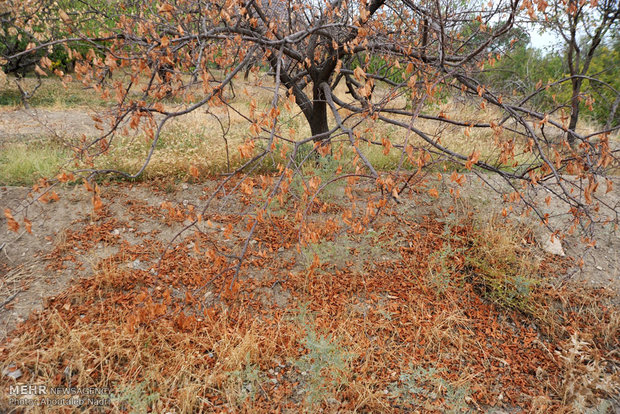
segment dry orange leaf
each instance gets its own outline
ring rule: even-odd
[[[94,211],[97,212],[98,212],[103,208],[103,204],[101,199],[98,194],[95,194],[92,199]]]
[[[198,178],[199,174],[198,168],[194,165],[192,165],[194,164],[190,165],[190,170],[189,168],[190,174],[191,176],[196,179]]]
[[[20,226],[19,224],[14,218],[9,208],[5,208],[4,213],[7,220],[7,223],[9,230],[16,232],[18,231]]]
[[[24,225],[28,233],[32,234],[32,224],[30,220],[24,217]]]
[[[169,13],[173,11],[174,11],[174,7],[171,5],[167,3],[163,3],[158,9],[158,13]]]
[[[43,70],[37,65],[35,65],[35,71],[38,75],[43,76],[48,76],[46,72]]]
[[[64,183],[69,181],[73,181],[75,178],[73,174],[71,173],[68,174],[64,172],[63,173],[58,175],[57,177],[60,182]]]

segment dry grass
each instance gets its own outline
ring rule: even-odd
[[[157,150],[146,172],[147,176],[188,178],[189,167],[193,165],[205,176],[221,173],[240,164],[241,160],[238,147],[251,138],[255,143],[255,154],[264,148],[264,139],[254,137],[246,120],[231,111],[227,116],[222,108],[214,108],[214,113],[226,120],[225,127],[229,130],[225,140],[222,136],[220,124],[211,116],[198,111],[181,118],[165,129]],[[416,126],[449,150],[469,156],[475,151],[480,152],[480,160],[503,169],[513,169],[516,164],[526,164],[535,160],[534,154],[524,152],[526,140],[521,136],[506,129],[497,134],[489,128],[468,128],[441,124],[434,121],[417,119]],[[363,137],[376,143],[360,143],[359,147],[376,169],[386,171],[396,169],[401,163],[406,170],[411,168],[408,158],[397,148],[392,148],[388,151],[380,144],[385,137],[395,146],[411,145],[417,148],[434,149],[415,134],[382,122],[351,116],[346,123],[352,125],[358,124]],[[459,102],[449,100],[443,104],[433,105],[427,108],[428,113],[435,115],[445,113],[449,117],[469,122],[484,121],[499,121],[504,114],[494,108],[478,109],[471,101]],[[147,141],[143,137],[122,139],[115,149],[105,160],[104,165],[135,171],[142,165],[148,148]],[[258,110],[267,111],[272,99],[268,81],[243,84],[244,93],[238,92],[230,104],[242,111],[247,111],[251,99],[257,100]],[[288,140],[300,140],[310,135],[310,130],[302,115],[295,111],[291,112],[281,106],[282,115],[279,120],[277,133]],[[342,153],[342,163],[346,170],[355,156],[346,136],[335,140],[333,154]],[[265,159],[261,171],[275,170],[282,159],[280,155],[282,145],[290,151],[291,147],[276,138],[276,151]],[[463,169],[463,167],[442,161],[438,167]],[[583,122],[584,131],[589,131],[593,127]],[[394,118],[406,123],[408,119],[396,115]],[[433,161],[441,161],[441,156],[433,156]],[[329,114],[330,124],[335,124],[333,116]],[[344,93],[340,91],[343,99],[348,99]],[[517,125],[506,125],[521,130]]]
[[[78,81],[70,82],[64,87],[57,77],[41,79],[41,85],[28,100],[28,104],[35,107],[59,110],[84,107],[102,107],[106,105],[106,101],[102,100],[94,90],[83,87]],[[0,106],[9,109],[14,109],[23,106],[22,96],[16,84],[15,78],[9,77],[6,82],[0,85]],[[38,82],[36,78],[24,78],[19,81],[25,91],[30,94],[34,91],[37,86]]]
[[[238,120],[234,120],[230,130],[228,142],[219,136],[220,131],[219,126],[212,118],[199,112],[195,112],[168,126],[162,134],[153,155],[145,172],[145,178],[163,177],[179,179],[190,179],[190,166],[196,166],[201,176],[213,175],[228,171],[228,165],[232,169],[239,165],[240,156],[237,148],[248,134],[247,124]],[[119,142],[115,143],[111,150],[97,161],[98,165],[109,168],[114,168],[133,173],[139,170],[145,161],[151,145],[144,136],[118,137]],[[228,144],[228,157],[226,148]]]
[[[172,121],[164,129],[155,153],[145,173],[146,178],[172,177],[176,179],[189,179],[190,167],[196,167],[201,176],[216,175],[238,166],[242,161],[238,147],[253,138],[256,153],[262,149],[265,141],[254,136],[247,121],[233,111],[227,111],[222,107],[208,108],[222,120],[227,133],[223,139],[222,127],[213,116],[199,110]],[[499,135],[486,128],[468,128],[442,124],[431,120],[417,119],[415,126],[452,151],[466,155],[479,151],[480,160],[500,168],[513,169],[515,163],[526,163],[533,160],[532,153],[524,153],[525,139],[505,129]],[[86,90],[77,82],[69,83],[66,89],[56,80],[44,78],[42,87],[31,101],[32,105],[61,110],[76,106],[103,107],[104,102],[92,90]],[[128,135],[119,134],[109,153],[95,162],[98,167],[119,169],[133,173],[141,168],[151,143],[141,131]],[[229,97],[230,104],[243,113],[247,113],[251,101],[255,101],[257,113],[269,110],[273,96],[273,81],[260,72],[246,82],[235,81],[235,95]],[[357,125],[364,138],[380,144],[386,138],[395,146],[408,144],[418,148],[433,149],[430,145],[414,134],[383,122],[352,116],[347,121],[348,125]],[[469,122],[499,121],[504,115],[494,107],[480,109],[475,101],[447,99],[427,106],[423,112],[432,115],[444,114],[449,118]],[[397,147],[386,152],[384,146],[362,143],[358,146],[376,168],[385,171],[396,169],[403,161],[404,168],[412,168],[407,158]],[[306,121],[296,109],[288,111],[281,104],[278,134],[287,139],[298,140],[311,135]],[[259,170],[264,172],[276,170],[284,143],[277,139],[275,153],[264,160]],[[355,156],[348,142],[348,138],[338,138],[333,148],[336,154],[342,149],[345,170]],[[463,167],[446,162],[439,156],[432,156],[438,168],[458,169]],[[0,96],[13,96],[16,92],[9,81]],[[351,100],[342,86],[335,93],[343,100]],[[19,178],[6,177],[6,184],[20,184]],[[594,128],[584,121],[581,127],[585,133]],[[180,108],[178,103],[166,102],[168,108]],[[393,117],[407,124],[410,119],[400,116]],[[405,105],[404,99],[398,98],[393,105]],[[25,83],[31,88],[35,79],[25,79]],[[502,159],[502,148],[512,155]],[[6,97],[6,105],[17,105]],[[379,85],[378,94],[386,92]],[[507,123],[506,127],[523,128]],[[331,126],[336,123],[330,113]],[[342,110],[341,115],[346,116],[348,111]]]
[[[524,226],[517,226],[513,224],[503,224],[499,217],[493,216],[488,220],[475,225],[479,230],[476,237],[471,238],[464,260],[472,283],[488,298],[502,307],[515,309],[534,317],[539,314],[534,296],[534,292],[542,280],[539,276],[540,262],[541,258],[526,246],[528,242],[533,243],[533,234]]]
[[[59,170],[62,165],[69,159],[70,151],[65,147],[54,142],[46,141],[34,140],[27,143],[19,142],[0,144],[0,185],[31,185],[41,178],[54,176]]]

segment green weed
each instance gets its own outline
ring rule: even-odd
[[[315,253],[321,263],[329,263],[337,268],[345,266],[349,266],[347,262],[354,261],[353,267],[357,270],[361,270],[364,264],[368,264],[362,260],[353,260],[356,258],[378,258],[385,257],[394,246],[396,242],[391,238],[385,238],[382,230],[378,231],[370,229],[360,234],[352,234],[346,233],[338,237],[334,240],[327,240],[316,243],[311,243],[307,246],[301,249],[307,268],[311,266]],[[376,265],[376,259],[369,264]]]
[[[391,383],[390,388],[392,395],[404,403],[409,403],[415,407],[433,411],[437,409],[436,401],[441,400],[441,412],[448,413],[462,413],[471,411],[466,401],[469,397],[469,389],[464,385],[455,386],[441,377],[442,370],[431,367],[427,368],[410,366],[408,371],[400,375],[399,381]]]
[[[116,396],[112,398],[112,401],[118,402],[123,407],[130,410],[129,412],[133,414],[145,413],[159,398],[159,393],[149,393],[149,385],[146,380],[135,385],[120,387]]]
[[[260,368],[256,365],[251,363],[250,353],[246,353],[246,360],[243,369],[239,369],[228,373],[228,380],[229,386],[236,390],[237,402],[240,405],[247,401],[254,401],[264,379],[261,374]]]
[[[301,373],[305,390],[305,401],[308,407],[312,407],[328,398],[338,388],[345,383],[350,368],[348,363],[353,359],[354,355],[346,350],[333,335],[329,333],[322,334],[316,331],[314,316],[308,312],[306,307],[302,306],[297,318],[304,327],[306,334],[301,340],[301,344],[307,352],[292,363]]]

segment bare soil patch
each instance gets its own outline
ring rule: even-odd
[[[96,129],[89,110],[84,108],[78,109],[66,109],[60,110],[33,108],[26,109],[21,108],[13,110],[0,110],[0,137],[3,137],[0,143],[32,139],[33,137],[38,138],[48,138],[52,137],[73,138],[81,137],[83,135],[92,136],[100,132]]]

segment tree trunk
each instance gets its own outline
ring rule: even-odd
[[[310,117],[308,120],[311,130],[312,137],[320,134],[324,134],[329,131],[329,128],[327,114],[327,105],[324,93],[320,88],[317,87],[313,92],[313,97],[312,112]],[[322,141],[328,137],[324,135],[315,139],[315,141]]]
[[[581,79],[575,79],[572,83],[571,111],[571,115],[569,124],[568,129],[568,143],[573,146],[575,139],[575,130],[578,122],[580,107],[579,97],[580,93],[581,85]]]
[[[618,108],[620,105],[620,94],[618,95],[617,95],[615,100],[611,107],[610,111],[605,127],[606,131],[612,128]]]

